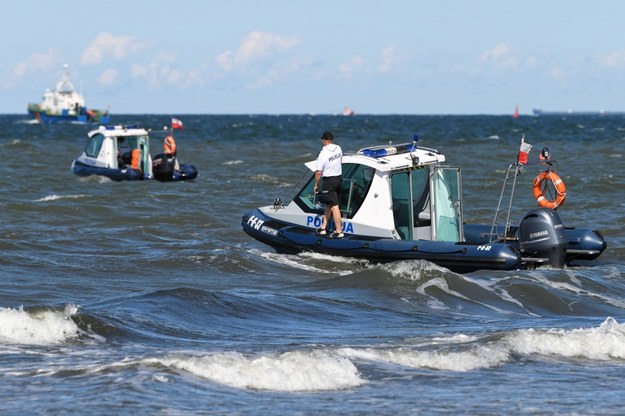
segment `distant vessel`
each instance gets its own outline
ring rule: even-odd
[[[87,123],[89,122],[107,124],[109,123],[109,115],[108,111],[89,109],[86,107],[84,97],[74,90],[73,86],[69,79],[68,65],[64,65],[63,75],[53,91],[45,90],[42,103],[30,103],[28,106],[28,111],[31,116],[40,123],[51,123],[66,122]]]
[[[115,181],[155,179],[162,182],[192,180],[197,177],[198,171],[194,165],[180,164],[176,162],[176,156],[175,145],[172,154],[158,154],[152,159],[150,152],[150,142],[148,130],[131,125],[127,126],[102,126],[88,133],[89,141],[81,155],[72,162],[71,169],[78,176],[86,176],[95,175],[107,177]]]
[[[354,115],[354,111],[350,108],[346,106],[343,110],[342,113],[343,116],[352,116]]]
[[[598,111],[576,111],[572,110],[560,111],[547,111],[540,109],[533,109],[533,114],[539,116],[551,116],[574,115],[621,115],[625,114],[625,112],[617,112],[600,110]]]

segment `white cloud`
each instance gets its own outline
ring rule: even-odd
[[[134,77],[146,77],[148,72],[148,70],[145,66],[137,64],[133,64],[131,67],[131,75]]]
[[[218,56],[216,60],[220,67],[225,70],[229,70],[244,67],[251,62],[276,55],[292,49],[300,43],[299,39],[295,37],[286,37],[265,32],[253,31],[243,38],[236,52],[229,51],[225,51]]]
[[[564,71],[560,68],[554,68],[550,70],[550,75],[554,78],[560,80],[564,79],[565,75],[564,76]]]
[[[147,65],[135,64],[131,65],[131,76],[135,78],[142,78],[150,85],[156,87],[167,85],[176,85],[182,87],[189,87],[193,85],[202,85],[202,80],[197,70],[191,70],[186,73],[173,67],[171,63],[174,57],[161,54],[155,61]]]
[[[180,84],[183,79],[183,74],[179,71],[173,68],[169,67],[162,67],[160,73],[161,71],[161,75],[167,83],[172,84]]]
[[[21,79],[28,71],[38,71],[47,72],[58,66],[59,74],[61,70],[60,65],[60,56],[58,52],[53,49],[50,49],[43,53],[31,55],[26,61],[17,63],[13,70],[14,75]]]
[[[285,64],[275,65],[268,71],[263,74],[253,82],[246,85],[249,90],[257,90],[268,86],[279,80],[283,79],[290,74],[297,72],[303,67],[308,65],[308,62],[294,60]]]
[[[117,36],[104,32],[95,37],[87,48],[82,53],[80,62],[85,65],[91,65],[100,63],[105,57],[110,56],[117,60],[121,59],[134,53],[142,49],[145,45],[132,36]]]
[[[624,49],[614,51],[609,54],[602,57],[600,59],[601,64],[608,68],[617,69],[625,69],[625,49]]]
[[[364,60],[359,56],[355,56],[350,59],[348,63],[344,63],[339,65],[339,71],[344,77],[351,78],[352,74],[361,68],[364,64]]]
[[[502,43],[487,51],[483,53],[480,60],[486,63],[490,63],[494,65],[496,69],[516,69],[518,65],[517,59],[513,56],[512,56],[510,48],[507,44]]]
[[[107,69],[102,72],[98,78],[98,82],[102,85],[106,85],[105,86],[114,84],[117,80],[118,76],[119,75],[117,70],[113,69]]]
[[[378,66],[378,70],[383,73],[387,72],[392,69],[392,68],[397,62],[396,51],[396,47],[393,45],[386,47],[381,53],[380,60],[380,65]]]

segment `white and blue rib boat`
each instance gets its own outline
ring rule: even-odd
[[[368,147],[343,157],[343,191],[339,205],[343,219],[344,238],[334,239],[315,233],[322,220],[323,208],[313,193],[315,161],[306,162],[306,166],[311,171],[310,178],[286,207],[278,198],[271,204],[253,210],[242,216],[242,227],[247,234],[283,253],[296,253],[306,251],[385,262],[411,259],[426,260],[460,273],[471,272],[482,269],[499,270],[531,269],[543,265],[562,267],[577,260],[594,261],[608,245],[599,231],[565,227],[556,209],[540,207],[527,212],[516,227],[510,224],[513,194],[521,165],[519,161],[509,166],[493,224],[475,225],[463,223],[462,206],[461,169],[446,165],[445,156],[434,149],[418,146],[416,141],[406,144]],[[558,164],[549,159],[540,162],[548,171]],[[509,208],[504,207],[509,199]]]
[[[89,140],[84,150],[71,164],[71,170],[78,176],[89,176],[94,175],[106,177],[115,181],[155,179],[162,182],[192,180],[197,177],[198,171],[194,165],[182,164],[177,165],[173,159],[161,153],[155,156],[153,161],[150,151],[150,139],[148,130],[132,125],[116,125],[112,126],[102,126],[88,133]]]

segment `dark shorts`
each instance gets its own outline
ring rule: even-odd
[[[340,196],[342,192],[342,183],[343,181],[342,176],[336,176],[332,177],[323,177],[322,192],[322,200],[325,205],[331,207],[339,204]]]

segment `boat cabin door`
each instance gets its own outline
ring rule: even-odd
[[[138,136],[137,141],[136,148],[140,150],[140,161],[141,171],[148,177],[152,177],[152,162],[151,157],[149,151],[149,136]]]
[[[391,177],[391,183],[395,229],[402,240],[428,240],[458,242],[463,240],[462,214],[461,199],[461,176],[459,168],[441,167],[436,166],[394,173]]]

